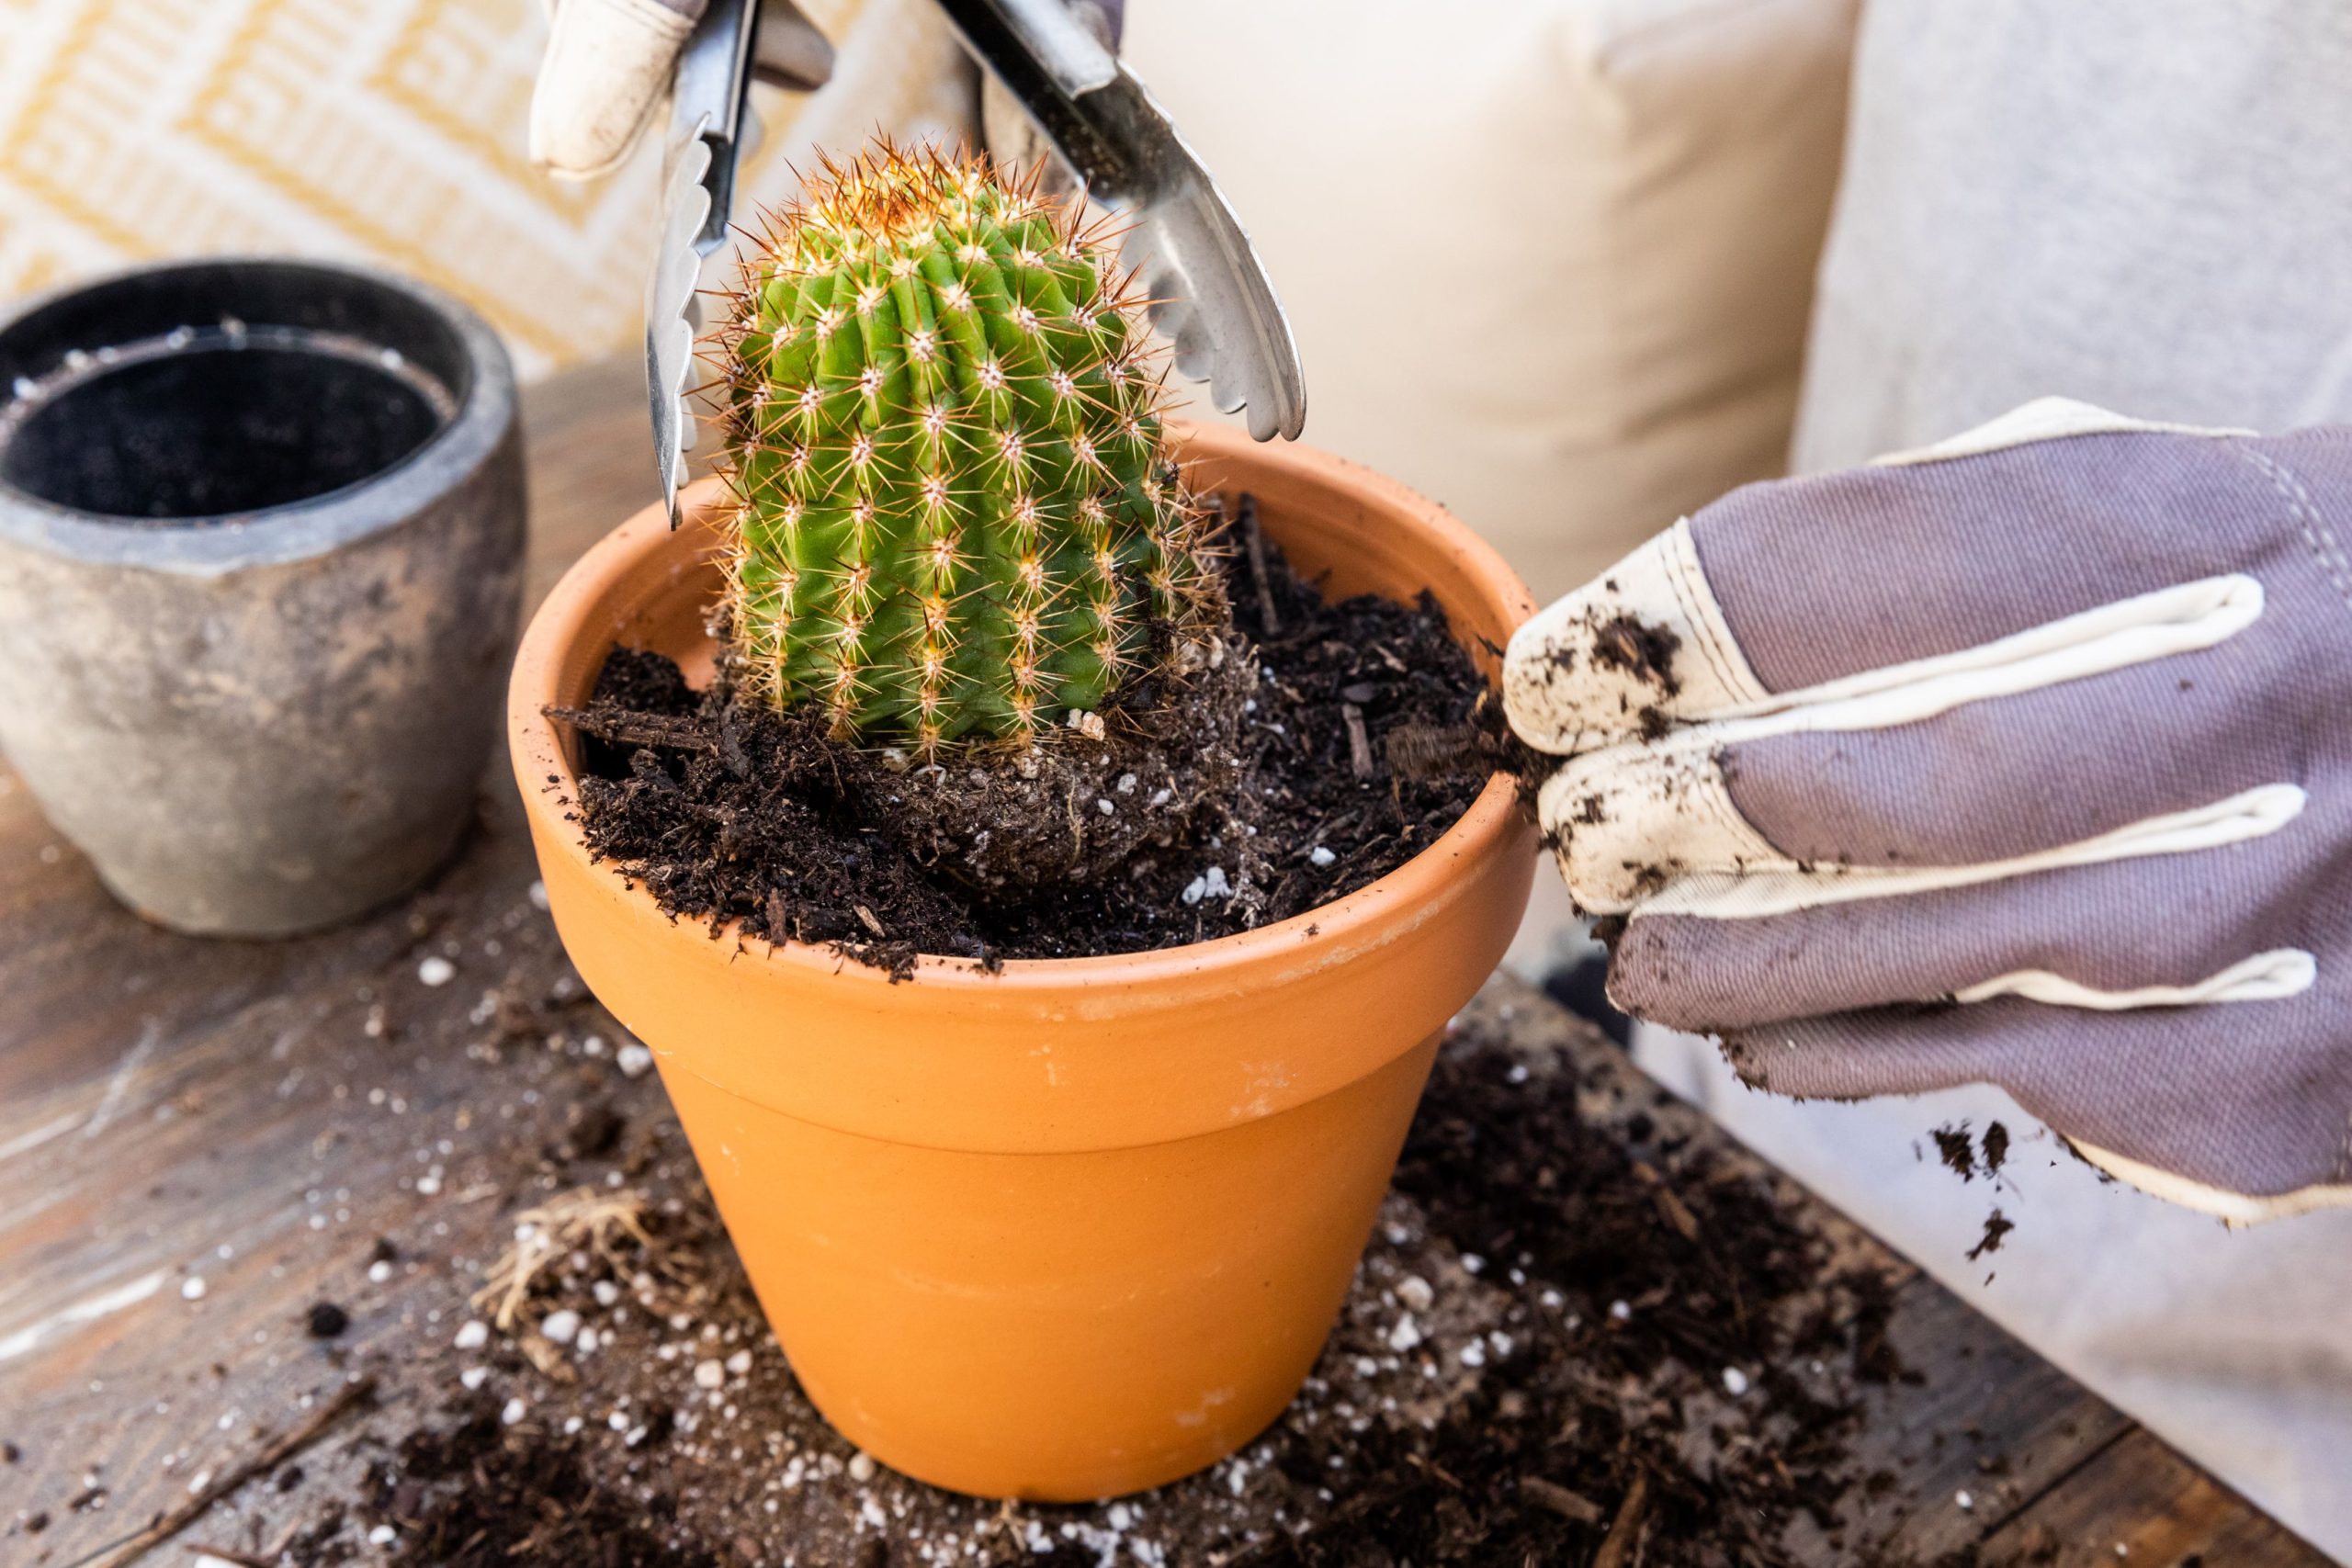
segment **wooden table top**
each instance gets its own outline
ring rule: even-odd
[[[501,758],[486,791],[483,825],[458,863],[404,905],[334,933],[275,944],[194,941],[149,928],[114,905],[5,767],[0,767],[0,1562],[75,1564],[254,1471],[251,1479],[153,1550],[154,1561],[184,1562],[200,1541],[232,1562],[310,1561],[300,1527],[361,1491],[366,1464],[432,1409],[454,1371],[419,1347],[446,1345],[523,1209],[573,1179],[558,1152],[585,1085],[629,1132],[619,1150],[682,1148],[655,1078],[619,1072],[612,1054],[625,1036],[578,988],[532,896],[530,853]],[[1817,1543],[1808,1560],[2277,1565],[2322,1562],[2308,1547],[1681,1106],[1666,1104],[1612,1048],[1532,991],[1498,977],[1476,1009],[1478,1024],[1532,1059],[1572,1066],[1602,1122],[1632,1108],[1778,1192],[1803,1222],[1894,1284],[1891,1336],[1917,1376],[1870,1391],[1859,1449],[1889,1467],[1892,1483],[1865,1505],[1875,1554]],[[528,599],[652,491],[638,369],[626,364],[565,374],[527,395],[534,514]],[[989,1510],[903,1483],[876,1541],[913,1518],[958,1519],[984,1532]],[[1223,1545],[1162,1540],[1168,1562],[1261,1561],[1233,1541],[1273,1539],[1238,1512],[1221,1525]],[[802,1406],[780,1406],[769,1450],[818,1454],[830,1438]],[[305,1332],[306,1310],[331,1299],[352,1321],[332,1339]],[[724,1561],[781,1561],[755,1532],[731,1539]],[[335,1404],[362,1371],[375,1379],[367,1409]],[[1280,1529],[1313,1533],[1316,1506],[1295,1503]],[[605,1178],[661,1179],[656,1154]],[[800,1562],[835,1562],[812,1525]],[[428,984],[420,962],[446,956],[455,981]],[[743,1311],[740,1284],[721,1280],[710,1299]],[[868,1543],[842,1562],[902,1561]],[[279,1457],[295,1438],[315,1438],[301,1465]]]

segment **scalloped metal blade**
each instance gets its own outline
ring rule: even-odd
[[[698,122],[684,145],[676,150],[665,193],[663,228],[647,294],[645,339],[649,394],[655,454],[672,527],[679,525],[678,492],[683,480],[684,455],[693,445],[692,424],[684,406],[685,381],[693,362],[696,330],[692,314],[703,256],[694,243],[708,219],[712,204],[706,180],[714,152],[703,135],[707,123]]]
[[[1148,200],[1121,208],[1133,220],[1121,243],[1123,255],[1143,281],[1150,320],[1173,346],[1175,371],[1188,380],[1208,383],[1210,402],[1224,412],[1245,412],[1252,439],[1296,438],[1303,429],[1306,403],[1303,370],[1285,315],[1260,261],[1226,197],[1169,125],[1166,137],[1185,157],[1167,162]],[[1157,112],[1144,88],[1129,79],[1135,100]]]
[[[697,332],[695,306],[703,262],[726,243],[745,113],[760,0],[712,0],[681,51],[673,91],[662,233],[646,299],[646,344],[649,398],[656,456],[672,527],[681,522],[677,498],[684,473],[684,454],[694,446],[694,426],[684,403]]]

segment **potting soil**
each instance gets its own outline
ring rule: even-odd
[[[919,953],[996,962],[1137,952],[1206,940],[1306,912],[1376,880],[1432,843],[1472,803],[1498,764],[1499,714],[1484,681],[1428,593],[1410,606],[1369,594],[1330,603],[1262,540],[1227,560],[1238,640],[1230,657],[1258,663],[1230,767],[1201,771],[1239,780],[1230,798],[1204,804],[1162,844],[1147,842],[1107,876],[1021,895],[984,894],[916,854],[876,780],[895,762],[826,738],[818,720],[732,705],[722,692],[695,693],[661,656],[621,649],[607,660],[587,709],[569,716],[588,737],[579,802],[591,851],[644,886],[666,911],[718,924],[734,919],[750,936],[832,943],[854,958],[908,975]],[[1129,774],[1066,809],[1108,819],[1161,803],[1158,779]]]

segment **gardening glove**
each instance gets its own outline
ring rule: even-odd
[[[609,173],[624,160],[669,92],[679,51],[707,0],[551,0],[551,28],[533,96],[528,133],[530,158],[560,177],[585,180]],[[759,78],[791,89],[814,90],[831,78],[834,51],[821,32],[788,0],[762,0],[754,42],[754,73]]]
[[[1747,487],[1679,523],[1518,631],[1505,666],[1507,712],[1526,742],[1568,759],[1540,790],[1540,813],[1573,895],[1587,910],[1616,919],[1609,992],[1620,1008],[1672,1027],[1714,1032],[1748,1083],[1793,1096],[1854,1098],[1996,1083],[2105,1170],[2161,1196],[2241,1221],[2352,1200],[2352,430],[2315,430],[2275,439],[2142,423],[2048,399],[1951,441],[1849,473]]]

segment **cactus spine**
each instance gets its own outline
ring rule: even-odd
[[[949,742],[993,738],[1024,740],[1103,702],[1127,676],[1155,660],[1180,660],[1223,613],[1202,554],[1203,525],[1178,484],[1160,423],[1161,378],[1143,355],[1144,332],[1100,236],[1080,230],[1079,214],[1001,180],[987,164],[883,146],[825,171],[798,205],[774,217],[765,244],[747,260],[734,314],[719,338],[729,378],[726,437],[739,504],[726,604],[738,687],[780,708],[820,707],[838,738],[935,754]]]

